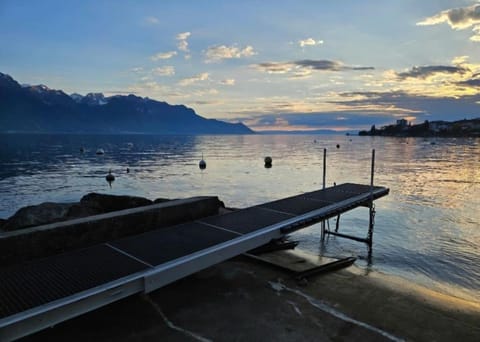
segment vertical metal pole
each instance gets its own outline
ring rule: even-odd
[[[369,214],[369,223],[367,240],[369,248],[369,251],[371,251],[373,237],[374,221],[374,215],[373,194],[374,179],[375,159],[375,149],[372,149],[371,171],[370,193]]]
[[[374,177],[375,159],[375,149],[372,149],[372,153],[371,168],[371,191],[373,197],[373,193]]]
[[[324,148],[323,153],[323,185],[322,189],[325,189],[326,185],[326,148]],[[322,221],[321,224],[321,240],[323,241],[325,237],[325,221]]]
[[[326,151],[327,151],[325,147],[323,151],[324,152],[323,155],[323,189],[325,189],[326,185]]]

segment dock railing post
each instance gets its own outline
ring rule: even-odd
[[[322,189],[325,189],[326,187],[326,148],[324,148],[323,151],[323,185]],[[325,237],[325,221],[322,221],[321,224],[321,240],[323,241]]]
[[[373,195],[374,180],[375,158],[375,149],[372,149],[371,171],[370,190],[369,214],[369,223],[367,241],[369,248],[371,251],[373,236],[374,222],[374,218],[375,212],[373,200],[374,200]]]
[[[326,185],[326,150],[327,152],[326,148],[324,148],[323,153],[323,189],[325,189]]]

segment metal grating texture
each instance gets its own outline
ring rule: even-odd
[[[350,192],[345,192],[338,189],[340,186],[335,187],[327,188],[326,189],[308,193],[304,194],[305,197],[308,198],[320,201],[327,202],[330,204],[340,202],[349,199],[358,195],[358,194]]]
[[[196,252],[232,239],[240,235],[195,222],[183,224],[144,233],[140,235],[115,241],[111,245],[152,265],[158,265]]]
[[[370,192],[370,185],[357,184],[351,183],[346,183],[332,187],[339,191],[352,193],[359,194],[366,193]],[[373,189],[374,191],[378,190],[383,189],[382,187],[374,186]]]
[[[148,267],[104,245],[99,245],[93,247],[33,261],[0,269],[0,319],[80,292],[132,274],[147,268]]]
[[[198,222],[203,222],[224,228],[242,234],[246,234],[268,226],[288,219],[293,216],[289,214],[276,212],[267,210],[260,207],[254,207],[245,209],[222,215],[209,217]]]
[[[296,215],[301,215],[314,210],[330,205],[332,203],[322,201],[309,199],[304,196],[296,196],[289,198],[285,199],[267,203],[259,206],[261,207]]]

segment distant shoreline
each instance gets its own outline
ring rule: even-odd
[[[467,120],[467,119],[452,122],[442,121],[429,121],[427,120],[420,124],[414,125],[406,120],[405,119],[397,120],[396,124],[387,125],[379,129],[377,129],[374,124],[369,131],[361,131],[357,134],[360,136],[382,136],[405,137],[421,137],[425,138],[432,137],[444,137],[448,138],[469,137],[480,137],[480,118]]]

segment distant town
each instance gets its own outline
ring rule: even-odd
[[[374,124],[369,131],[364,130],[359,132],[359,136],[387,136],[410,137],[427,137],[431,136],[446,137],[480,137],[480,118],[467,120],[467,119],[452,122],[442,121],[429,121],[427,120],[420,124],[413,125],[412,123],[404,119],[397,120],[395,124],[384,126],[380,128],[376,128]]]

